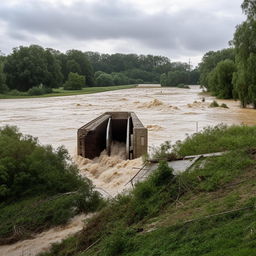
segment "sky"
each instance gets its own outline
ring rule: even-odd
[[[95,51],[103,53],[126,53],[149,54],[167,56],[173,61],[191,62],[195,67],[206,52],[212,50],[217,50],[228,47],[228,42],[232,39],[235,27],[245,19],[240,7],[242,0],[116,0],[0,0],[0,49],[4,54],[9,54],[13,48],[22,45],[38,44],[44,47],[57,49],[63,52],[69,49],[78,49],[84,51]]]

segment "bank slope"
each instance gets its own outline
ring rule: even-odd
[[[229,127],[220,126],[213,128],[207,128],[202,132],[187,138],[184,142],[176,144],[173,151],[178,157],[187,154],[207,153],[221,151],[228,151],[224,155],[207,159],[202,159],[191,171],[175,176],[165,161],[161,161],[157,170],[145,181],[136,185],[135,189],[127,195],[122,195],[111,201],[98,214],[91,218],[81,233],[53,246],[52,251],[41,255],[68,255],[76,256],[99,255],[123,255],[128,256],[135,255],[173,255],[177,256],[190,255],[204,255],[211,256],[224,255],[247,256],[256,254],[256,212],[255,208],[256,196],[256,127],[237,126]]]

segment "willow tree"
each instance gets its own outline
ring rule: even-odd
[[[234,74],[233,79],[235,93],[238,97],[241,102],[241,106],[245,108],[247,104],[252,104],[255,109],[256,107],[256,50],[256,21],[255,17],[256,11],[256,1],[245,0],[242,5],[242,9],[247,16],[247,20],[237,27],[236,31],[234,35],[233,44],[235,47],[237,72]]]

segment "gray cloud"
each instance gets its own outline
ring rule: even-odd
[[[164,53],[170,57],[174,56],[196,55],[200,54],[211,49],[216,49],[226,47],[228,42],[232,37],[236,24],[240,23],[242,19],[240,8],[240,0],[234,0],[216,1],[216,6],[212,9],[202,8],[196,7],[192,9],[188,9],[184,8],[176,12],[170,13],[163,10],[153,14],[149,14],[126,2],[116,0],[88,2],[81,1],[77,1],[68,6],[61,4],[52,4],[41,1],[24,0],[12,5],[5,3],[0,3],[0,20],[6,24],[6,31],[8,37],[13,40],[26,42],[29,44],[32,38],[40,38],[40,36],[46,36],[58,41],[63,45],[66,39],[87,42],[101,40],[128,40],[133,41],[138,45],[152,50],[153,53],[160,49]],[[67,50],[73,46],[66,45]],[[11,47],[18,46],[13,44]],[[140,53],[141,49],[136,50]]]

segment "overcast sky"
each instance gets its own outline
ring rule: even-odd
[[[228,41],[232,39],[235,27],[245,19],[240,7],[242,0],[0,0],[0,50],[7,54],[11,52],[12,48],[21,45],[39,44],[44,47],[54,48],[63,51],[70,49],[79,49],[85,51],[96,51],[104,53],[129,53],[163,55],[168,57],[173,61],[191,61],[194,65],[198,63],[205,52],[228,47]]]

